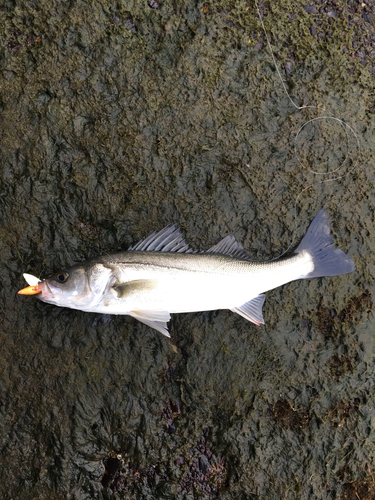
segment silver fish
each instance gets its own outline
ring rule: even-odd
[[[59,306],[90,312],[131,316],[169,337],[167,325],[171,313],[194,312],[221,309],[229,309],[257,325],[264,323],[262,309],[265,298],[264,292],[294,280],[301,279],[346,274],[356,269],[352,258],[334,246],[326,214],[322,209],[314,219],[297,249],[288,257],[268,262],[253,262],[240,243],[230,234],[206,252],[198,253],[193,251],[185,241],[177,225],[170,225],[158,232],[154,232],[124,252],[92,259],[60,271],[42,281],[31,275],[24,275],[30,286],[18,292],[27,295],[35,294],[42,301]]]

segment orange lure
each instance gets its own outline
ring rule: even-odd
[[[41,292],[39,285],[35,285],[33,286],[29,286],[18,291],[18,294],[27,295],[33,295]]]

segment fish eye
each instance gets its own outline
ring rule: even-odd
[[[64,283],[68,279],[69,275],[67,272],[61,272],[56,275],[57,282]]]

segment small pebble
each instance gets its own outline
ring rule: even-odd
[[[330,18],[337,18],[338,16],[337,12],[334,9],[330,10],[328,13],[327,11],[327,16]]]
[[[159,4],[155,1],[157,0],[148,0],[148,5],[153,9],[159,9]]]
[[[291,73],[292,67],[292,63],[291,61],[287,61],[285,64],[285,69],[286,77],[289,78]]]
[[[305,6],[303,7],[305,11],[309,14],[317,14],[318,12],[315,6]]]

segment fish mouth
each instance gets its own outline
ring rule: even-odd
[[[51,303],[55,303],[55,299],[56,295],[51,288],[46,280],[40,281],[40,279],[38,284],[31,285],[18,291],[18,294],[23,295],[37,295],[40,300]]]
[[[46,280],[42,280],[30,274],[24,273],[23,275],[29,286],[22,289],[18,291],[18,294],[23,295],[35,295],[40,293],[47,292],[47,296],[49,294],[53,295],[52,291]]]

